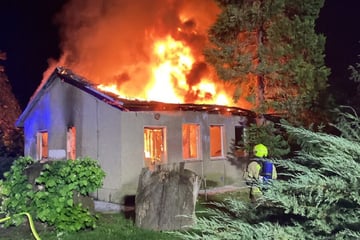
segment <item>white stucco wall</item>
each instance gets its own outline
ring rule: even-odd
[[[48,133],[48,144],[49,150],[53,149],[66,151],[66,133],[69,126],[75,126],[76,130],[76,157],[90,157],[99,161],[100,165],[106,173],[103,186],[98,192],[93,195],[106,200],[111,200],[111,195],[118,191],[121,187],[121,173],[120,169],[121,165],[120,156],[121,145],[119,140],[120,132],[120,111],[112,107],[89,94],[67,83],[60,81],[55,81],[47,90],[36,104],[35,108],[31,111],[25,121],[24,127],[25,143],[25,155],[36,159],[36,133],[41,130],[46,130]]]
[[[229,150],[230,144],[235,137],[235,126],[244,121],[245,117],[216,114],[210,114],[206,112],[184,111],[124,112],[73,86],[63,81],[56,81],[46,91],[26,119],[24,128],[25,132],[25,155],[36,158],[36,132],[40,130],[47,130],[49,135],[49,149],[60,150],[66,150],[66,134],[68,126],[76,126],[76,153],[78,157],[89,157],[98,160],[106,175],[103,186],[92,195],[101,200],[120,203],[125,195],[132,195],[136,193],[139,173],[144,166],[144,127],[149,126],[166,127],[167,164],[182,162],[182,124],[187,123],[200,124],[201,140],[201,160],[186,161],[185,167],[194,171],[200,176],[220,184],[231,184],[241,180],[242,172],[229,164],[226,158],[226,154]],[[210,159],[209,126],[214,124],[224,125],[224,158]],[[155,117],[157,113],[159,118]]]
[[[77,131],[77,156],[88,156],[99,161],[100,165],[106,174],[102,187],[95,193],[93,195],[101,200],[113,201],[114,197],[121,187],[122,176],[121,175],[121,145],[118,137],[121,135],[120,122],[120,111],[104,102],[91,95],[82,91],[76,93],[73,109],[74,120]]]
[[[24,124],[25,146],[25,156],[30,156],[36,160],[36,135],[38,131],[48,131],[48,144],[49,150],[54,149],[66,149],[66,131],[67,127],[70,122],[66,100],[69,93],[69,88],[63,88],[60,81],[56,81],[55,84],[51,85],[43,94],[25,120]]]
[[[144,164],[144,127],[148,126],[157,127],[166,127],[167,164],[171,165],[173,163],[178,163],[183,161],[182,152],[182,124],[187,123],[194,123],[200,125],[202,158],[198,160],[186,161],[185,167],[196,172],[201,176],[209,180],[217,182],[220,184],[231,184],[241,180],[242,172],[234,166],[230,165],[226,159],[226,155],[229,150],[230,144],[235,137],[235,127],[245,120],[243,117],[235,116],[227,116],[216,114],[209,114],[205,112],[182,112],[178,111],[172,112],[153,112],[121,112],[121,150],[122,168],[121,168],[123,179],[123,188],[119,195],[135,194],[138,181],[138,177]],[[209,126],[216,124],[224,126],[224,158],[210,159],[209,138]],[[154,118],[156,114],[160,115],[159,119]]]

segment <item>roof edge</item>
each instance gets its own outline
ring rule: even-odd
[[[18,127],[23,127],[24,123],[24,121],[27,116],[31,111],[39,100],[41,96],[41,93],[45,91],[48,87],[52,85],[58,75],[59,71],[59,70],[58,66],[45,81],[43,80],[34,93],[30,99],[24,110],[19,117],[15,123],[15,126]]]
[[[206,111],[212,113],[238,115],[254,118],[258,117],[258,114],[250,110],[238,107],[209,104],[175,103],[167,103],[154,101],[132,100],[117,97],[113,94],[99,90],[86,79],[72,72],[71,70],[61,66],[57,66],[54,70],[48,78],[49,79],[43,81],[36,90],[30,100],[25,109],[21,114],[15,123],[15,127],[24,127],[25,120],[40,99],[44,92],[58,79],[78,88],[83,91],[112,106],[122,111]],[[269,115],[265,113],[264,117],[268,120]]]

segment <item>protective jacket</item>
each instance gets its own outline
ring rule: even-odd
[[[277,172],[275,167],[272,162],[266,159],[253,159],[248,165],[246,170],[245,173],[245,178],[246,182],[250,187],[250,198],[253,202],[254,201],[259,197],[263,194],[262,193],[259,187],[259,184],[263,183],[267,183],[271,179],[277,179]]]
[[[270,179],[277,179],[277,172],[275,167],[273,163],[266,159],[254,159],[248,164],[246,172],[246,179],[253,179],[261,181],[262,178],[265,182],[266,181]]]

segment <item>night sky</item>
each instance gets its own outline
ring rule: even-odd
[[[61,0],[0,0],[0,21],[1,25],[0,32],[0,49],[7,54],[7,60],[2,63],[5,67],[6,73],[11,83],[15,95],[22,109],[24,109],[29,100],[41,81],[43,72],[48,68],[48,58],[58,58],[60,54],[59,43],[59,33],[53,19],[54,14],[60,10],[62,5],[67,1]]]
[[[17,98],[22,109],[24,109],[31,96],[41,81],[43,72],[48,68],[48,58],[58,59],[60,55],[58,26],[55,24],[54,15],[59,11],[66,0],[0,0],[0,50],[7,52],[7,61],[0,63],[5,66],[5,70],[13,88],[13,92]],[[329,83],[336,89],[345,92],[353,93],[353,85],[349,78],[348,66],[360,61],[357,56],[360,54],[360,39],[359,22],[360,0],[346,0],[342,1],[334,0],[327,0],[323,9],[321,10],[320,17],[317,22],[317,31],[324,34],[327,38],[325,54],[326,65],[332,69]]]

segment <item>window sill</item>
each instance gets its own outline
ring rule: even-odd
[[[222,157],[212,157],[211,156],[210,161],[217,161],[222,160],[226,160],[226,157],[220,156]]]
[[[201,162],[204,160],[202,159],[183,159],[183,161],[180,161],[185,163],[194,162]]]

